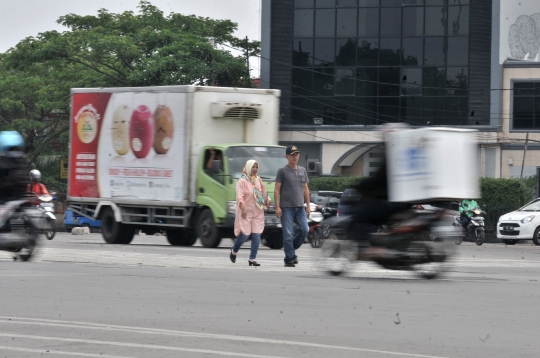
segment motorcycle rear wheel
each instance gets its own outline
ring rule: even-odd
[[[329,240],[322,246],[321,255],[317,264],[318,268],[330,275],[337,276],[342,274],[348,271],[356,253],[353,244],[348,240]]]
[[[424,247],[426,255],[430,258],[430,262],[426,262],[426,263],[415,265],[414,269],[418,275],[425,279],[433,279],[437,278],[447,270],[447,265],[446,263],[447,255],[446,251],[444,247],[445,245],[441,243],[436,245],[425,245]]]
[[[54,237],[56,233],[56,227],[55,223],[52,219],[48,218],[47,221],[47,225],[48,227],[45,232],[45,235],[48,240],[52,240]]]
[[[323,233],[321,227],[316,227],[318,228],[315,228],[310,240],[311,246],[314,248],[320,248],[321,246],[323,235]]]
[[[476,245],[481,246],[485,241],[485,232],[483,231],[479,231],[481,232],[476,232],[476,239],[475,241]]]

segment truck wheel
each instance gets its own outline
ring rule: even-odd
[[[115,219],[113,210],[109,207],[104,209],[101,221],[102,221],[102,236],[106,243],[111,244],[121,244],[128,243],[132,240],[127,240],[126,235],[125,229],[121,223],[116,221]]]
[[[216,225],[212,212],[208,209],[204,209],[198,216],[197,225],[197,230],[196,228],[197,235],[201,241],[202,245],[207,248],[214,248],[219,246],[221,240],[220,233]]]
[[[282,232],[280,231],[274,231],[276,232],[267,233],[263,233],[262,237],[261,238],[265,241],[265,245],[270,248],[278,250],[283,248],[283,239]]]
[[[122,236],[121,244],[125,244],[126,245],[130,244],[133,239],[135,235],[135,230],[136,232],[135,226],[131,225],[129,225],[121,224],[121,229],[123,233]]]

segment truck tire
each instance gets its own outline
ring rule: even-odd
[[[207,248],[214,248],[220,245],[221,240],[220,231],[216,225],[213,215],[210,209],[204,209],[199,215],[197,221],[196,231],[197,235],[201,241],[202,245]]]
[[[269,248],[278,250],[283,248],[283,239],[282,232],[280,231],[274,231],[276,232],[264,233],[263,233],[261,237],[265,242],[265,246],[269,247]]]
[[[170,229],[166,231],[167,239],[170,245],[175,246],[192,246],[196,241],[197,237],[194,231],[186,229]]]
[[[121,223],[116,221],[113,210],[109,207],[106,207],[103,212],[101,222],[102,220],[102,236],[105,242],[109,244],[129,244],[132,240],[135,232],[135,228],[129,225],[125,225]]]

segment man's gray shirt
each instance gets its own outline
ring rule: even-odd
[[[304,167],[298,166],[296,170],[287,165],[277,171],[276,182],[281,183],[281,187],[279,195],[280,207],[300,207],[304,205],[304,184],[309,182],[307,173]]]

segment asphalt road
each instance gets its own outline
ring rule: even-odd
[[[347,276],[331,277],[318,272],[314,264],[320,250],[305,246],[298,251],[300,263],[294,268],[283,268],[283,252],[261,248],[258,257],[261,267],[247,267],[248,243],[240,253],[235,265],[228,260],[229,239],[216,249],[172,247],[160,236],[137,236],[130,246],[105,245],[98,234],[77,236],[61,233],[52,241],[46,241],[33,262],[13,262],[9,253],[0,253],[0,276],[3,301],[0,307],[0,357],[292,357],[537,357],[540,350],[538,314],[540,303],[540,247],[524,244],[512,246],[489,244],[479,247],[466,242],[460,246],[448,272],[442,279],[429,281],[417,278],[412,272],[391,272],[360,262]]]

